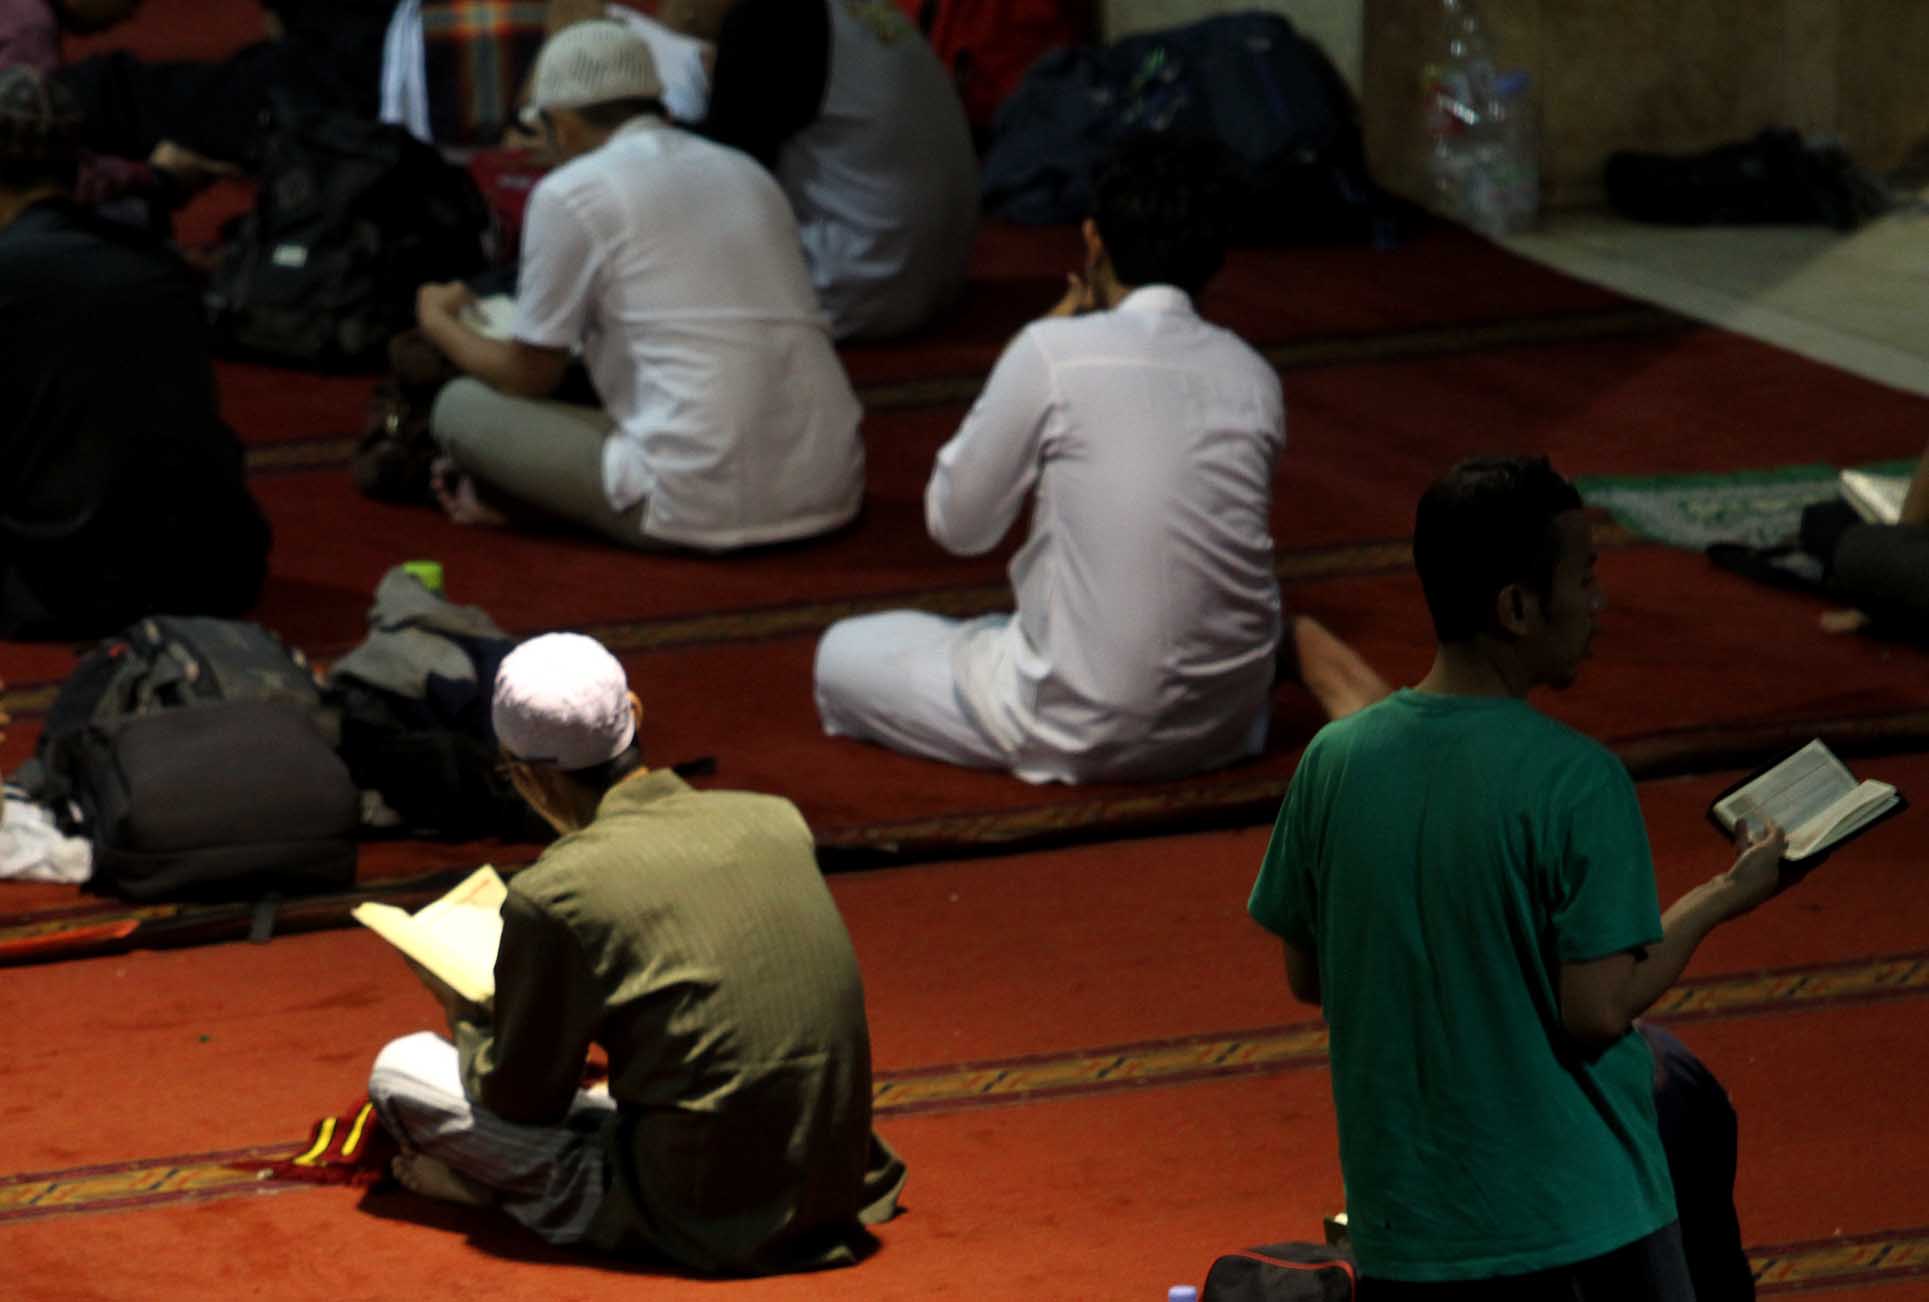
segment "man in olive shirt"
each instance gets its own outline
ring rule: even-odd
[[[500,665],[492,719],[517,789],[562,837],[509,882],[492,1002],[479,1008],[445,993],[455,1045],[423,1032],[385,1047],[372,1070],[370,1098],[404,1150],[395,1172],[411,1189],[434,1196],[496,1205],[553,1244],[585,1243],[626,1255],[660,1255],[701,1271],[758,1273],[852,1262],[868,1225],[893,1214],[905,1167],[871,1132],[870,1050],[862,990],[852,944],[816,866],[809,829],[788,801],[744,792],[694,792],[670,772],[644,770],[634,738],[642,710],[612,655],[590,638],[556,633],[525,642]],[[608,1093],[580,1088],[591,1043],[608,1053]]]
[[[1574,489],[1541,458],[1465,462],[1427,491],[1415,521],[1414,556],[1439,641],[1434,665],[1422,682],[1321,730],[1297,770],[1248,905],[1254,918],[1282,939],[1290,988],[1326,1015],[1350,1233],[1361,1271],[1360,1299],[1574,1299],[1578,1302],[1684,1302],[1692,1296],[1655,1109],[1652,1054],[1631,1024],[1680,974],[1701,937],[1779,890],[1782,833],[1744,829],[1735,865],[1659,913],[1650,853],[1634,788],[1623,766],[1601,745],[1539,713],[1524,699],[1535,686],[1567,687],[1588,653],[1600,604],[1590,531]]]

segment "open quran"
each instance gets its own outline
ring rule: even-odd
[[[1786,860],[1798,861],[1831,849],[1906,807],[1907,801],[1892,785],[1872,779],[1858,780],[1821,740],[1812,741],[1785,759],[1748,777],[1716,798],[1709,810],[1711,819],[1728,835],[1744,820],[1756,827],[1768,820],[1782,828],[1787,837]]]
[[[501,906],[507,893],[504,881],[492,866],[481,867],[443,896],[413,913],[392,905],[370,902],[355,905],[351,914],[463,998],[475,1004],[486,1004],[494,994],[494,965],[502,933]]]

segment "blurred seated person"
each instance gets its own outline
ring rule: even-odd
[[[147,159],[166,141],[198,157],[251,169],[260,163],[267,127],[276,111],[334,111],[373,121],[379,108],[383,43],[396,0],[262,0],[263,36],[224,59],[147,61],[123,49],[67,64],[56,76],[78,101],[85,124],[84,144],[97,153]],[[141,0],[54,0],[64,8],[131,11]],[[193,6],[186,0],[149,0],[179,9],[186,22]]]
[[[508,338],[489,338],[470,321],[471,290],[458,284],[424,286],[417,297],[420,329],[465,377],[443,387],[431,415],[431,433],[447,455],[439,492],[451,517],[469,524],[503,524],[518,516],[568,523],[627,546],[647,550],[679,546],[715,551],[813,536],[841,526],[857,514],[864,488],[858,405],[813,298],[790,210],[770,177],[745,156],[673,126],[665,119],[650,46],[624,23],[594,20],[570,25],[550,38],[537,62],[531,102],[562,162],[531,193],[522,240],[518,289]],[[602,406],[546,401],[562,385],[576,347]]]
[[[958,432],[939,452],[924,498],[930,536],[949,552],[975,556],[994,549],[1031,502],[1029,536],[1008,567],[1018,611],[961,621],[909,609],[847,619],[828,628],[815,653],[815,694],[825,731],[956,764],[1009,770],[1027,781],[1158,780],[1186,776],[1259,754],[1266,743],[1274,684],[1283,663],[1334,718],[1360,709],[1390,690],[1358,655],[1309,617],[1283,618],[1271,528],[1274,469],[1286,440],[1279,374],[1240,338],[1199,318],[1193,301],[1223,262],[1225,222],[1209,158],[1188,141],[1145,134],[1122,142],[1098,166],[1093,217],[1084,224],[1088,264],[1049,318],[1031,324],[1008,345]]]
[[[219,416],[199,290],[181,261],[143,235],[92,216],[73,202],[72,188],[79,152],[77,110],[58,85],[30,67],[0,69],[0,351],[0,408],[9,414],[0,442],[0,637],[82,638],[103,635],[150,613],[237,615],[252,607],[265,577],[271,531],[245,484],[242,448]]]
[[[1863,522],[1845,502],[1837,501],[1811,508],[1803,515],[1802,548],[1821,558],[1831,594],[1851,604],[1851,609],[1824,613],[1821,627],[1830,632],[1870,631],[1918,641],[1929,641],[1929,452],[1926,448],[1914,471],[1895,525]]]
[[[893,0],[660,0],[656,15],[665,25],[715,44],[714,71],[701,133],[750,154],[774,174],[796,213],[814,286],[838,339],[884,338],[914,330],[952,302],[964,284],[980,207],[976,159],[968,122],[949,73]]]
[[[227,165],[202,157],[172,141],[162,139],[142,159],[113,157],[85,151],[82,155],[74,187],[78,201],[116,219],[165,231],[169,212],[214,178],[232,171]],[[0,67],[24,65],[51,76],[60,66],[62,34],[88,35],[110,29],[133,15],[141,0],[0,0]]]

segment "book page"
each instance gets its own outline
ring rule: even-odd
[[[493,969],[502,931],[501,906],[507,887],[492,867],[484,866],[446,894],[413,914],[391,905],[368,902],[356,905],[351,914],[472,1003],[486,1003],[493,994]]]
[[[1892,785],[1871,779],[1864,781],[1834,802],[1797,835],[1790,835],[1787,857],[1792,860],[1802,858],[1826,848],[1851,834],[1898,802],[1896,790]]]
[[[1876,475],[1856,470],[1843,470],[1839,476],[1841,494],[1865,522],[1877,524],[1895,524],[1899,519],[1910,481],[1907,477]]]
[[[515,304],[512,295],[496,294],[472,301],[462,311],[461,322],[487,338],[502,341],[510,339],[514,316]]]
[[[1810,821],[1825,813],[1834,802],[1857,787],[1855,779],[1821,741],[1817,739],[1717,803],[1713,811],[1724,828],[1732,833],[1737,822],[1745,818],[1753,824],[1763,819],[1772,820],[1793,839]]]

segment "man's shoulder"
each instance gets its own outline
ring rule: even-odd
[[[30,297],[37,293],[57,293],[71,306],[86,303],[117,310],[142,302],[186,308],[188,317],[200,317],[200,296],[185,264],[167,248],[142,232],[102,220],[63,201],[35,206],[0,233],[0,277],[14,290]]]
[[[1167,364],[1182,356],[1218,372],[1243,372],[1257,384],[1276,392],[1281,388],[1277,370],[1255,348],[1232,330],[1189,314],[1185,318],[1183,352],[1175,353],[1173,336],[1158,329],[1133,328],[1135,314],[1114,309],[1069,317],[1048,317],[1032,322],[1019,335],[1020,340],[1029,337],[1055,364],[1109,358],[1129,359],[1138,355]]]
[[[1350,753],[1380,747],[1440,746],[1461,738],[1467,746],[1506,755],[1533,754],[1535,766],[1594,769],[1604,766],[1619,767],[1620,761],[1600,742],[1520,699],[1441,696],[1406,688],[1362,710],[1324,726],[1308,747],[1307,756]]]

